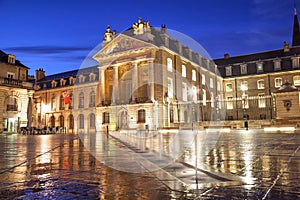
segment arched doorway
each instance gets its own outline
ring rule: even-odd
[[[60,127],[64,127],[64,116],[62,115],[59,116]]]
[[[50,119],[50,127],[55,127],[55,117],[52,115]]]
[[[124,129],[128,128],[128,115],[127,111],[122,111],[119,113],[118,122],[118,126],[120,129]]]

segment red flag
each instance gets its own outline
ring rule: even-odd
[[[70,104],[71,103],[69,94],[65,91],[64,93],[63,91],[64,103],[66,104]]]

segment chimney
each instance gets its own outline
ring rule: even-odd
[[[36,72],[36,81],[39,81],[45,78],[45,71],[41,68],[40,68],[34,72]]]
[[[229,59],[230,58],[230,54],[226,53],[224,55],[224,59]]]
[[[290,49],[289,42],[288,44],[285,40],[284,42],[284,52],[289,52],[290,50]]]
[[[169,48],[169,38],[166,32],[166,26],[164,23],[161,27],[161,36],[165,46],[168,48]]]
[[[161,27],[161,32],[162,34],[166,34],[167,33],[167,29],[165,24],[162,24]]]

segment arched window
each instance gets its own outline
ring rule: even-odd
[[[64,127],[64,116],[62,115],[60,115],[59,118],[60,127]]]
[[[71,113],[69,116],[69,129],[74,129],[74,117]]]
[[[79,129],[84,129],[84,115],[82,114],[80,114],[78,118],[79,118]]]
[[[55,111],[56,109],[56,99],[54,95],[51,99],[51,107],[52,111]]]
[[[60,110],[64,110],[65,105],[64,100],[64,98],[62,94],[60,97],[60,102],[59,100],[60,104],[59,102],[60,107],[59,108]]]
[[[93,91],[90,92],[89,101],[89,107],[94,107],[95,105],[95,92]]]
[[[145,121],[146,115],[145,117],[146,114],[144,109],[140,110],[138,110],[138,123],[145,123]]]
[[[90,115],[90,128],[95,128],[95,115],[96,114],[92,113]]]
[[[82,91],[79,95],[79,106],[77,107],[81,108],[84,108],[84,94]]]
[[[50,119],[50,127],[55,127],[55,117],[52,115]]]

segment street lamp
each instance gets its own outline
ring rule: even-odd
[[[245,110],[247,103],[247,95],[245,93],[246,90],[248,90],[248,86],[246,84],[242,84],[241,87],[242,92],[243,90],[242,99],[243,115],[244,122],[244,126],[246,129],[247,131],[248,129],[248,118],[245,114]]]

